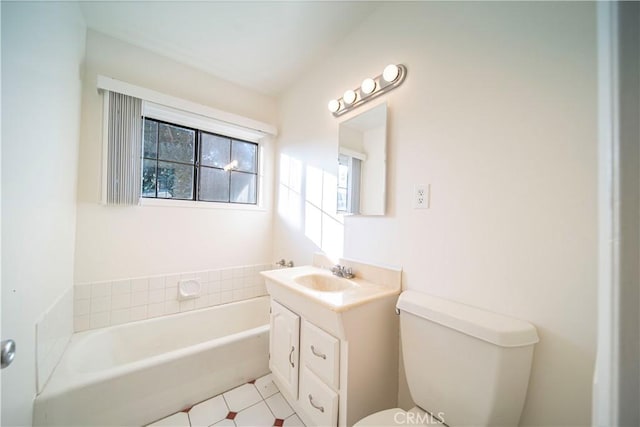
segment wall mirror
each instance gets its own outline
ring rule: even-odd
[[[387,104],[381,104],[339,124],[338,184],[337,193],[337,207],[338,213],[357,215],[385,215],[386,185],[386,145],[387,123]]]

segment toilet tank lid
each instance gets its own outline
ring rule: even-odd
[[[504,347],[516,347],[532,345],[539,341],[536,328],[528,322],[502,315],[478,308],[415,291],[403,291],[398,300],[397,305],[398,310],[410,313],[482,340]]]

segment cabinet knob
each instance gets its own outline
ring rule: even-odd
[[[313,398],[311,394],[308,395],[308,396],[311,406],[323,413],[324,413],[324,407],[322,406],[317,405],[313,402]]]
[[[327,357],[326,354],[321,353],[316,350],[312,344],[310,347],[310,348],[314,356],[321,358],[324,360],[326,360]]]
[[[293,361],[292,360],[292,356],[295,349],[294,345],[293,347],[292,345],[291,350],[289,356],[289,361],[291,365],[291,367],[295,367],[295,365]]]

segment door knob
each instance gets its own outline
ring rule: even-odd
[[[16,346],[15,341],[10,339],[8,340],[3,340],[0,345],[1,345],[0,354],[1,352],[1,369],[8,367],[13,361],[15,357]]]

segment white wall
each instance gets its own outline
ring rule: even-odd
[[[75,274],[76,282],[88,282],[203,270],[240,265],[259,264],[271,260],[272,188],[273,146],[269,143],[265,143],[265,209],[260,211],[169,207],[104,207],[99,204],[100,190],[102,98],[96,91],[96,76],[100,74],[212,107],[268,123],[276,123],[275,101],[268,97],[243,88],[150,52],[93,31],[88,31],[85,76],[83,86],[83,108],[79,174],[76,269]]]
[[[16,359],[10,367],[2,371],[2,425],[31,425],[33,399],[36,392],[36,372],[35,325],[39,317],[72,286],[75,231],[77,163],[80,119],[81,70],[85,44],[85,26],[77,4],[66,3],[2,2],[2,263],[2,338],[14,338],[17,343]],[[70,325],[72,314],[69,310],[66,323]]]
[[[404,288],[423,291],[531,321],[537,327],[541,340],[536,349],[528,396],[521,425],[589,425],[595,343],[596,273],[596,24],[594,3],[492,3],[424,2],[387,5],[378,10],[335,49],[335,53],[287,91],[281,101],[281,132],[277,155],[299,160],[303,172],[309,165],[335,173],[337,122],[326,109],[326,102],[367,78],[380,73],[387,63],[403,63],[409,68],[405,83],[384,97],[388,102],[388,211],[385,217],[346,217],[344,226],[345,256],[404,267]],[[316,245],[304,235],[304,203],[299,204],[301,219],[293,220],[278,212],[275,222],[274,252],[309,263]],[[411,207],[414,184],[432,184],[431,210],[416,210]]]

